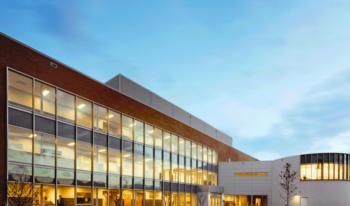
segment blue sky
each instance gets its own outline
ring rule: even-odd
[[[234,146],[262,160],[309,152],[350,152],[350,1],[326,0],[322,1],[310,0],[281,1],[277,0],[262,1],[258,0],[240,1],[70,1],[17,0],[7,1],[1,0],[0,27],[3,32],[53,57],[102,82],[106,81],[117,73],[121,73],[141,84],[233,137]]]

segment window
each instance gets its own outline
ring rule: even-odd
[[[12,71],[8,71],[8,99],[11,104],[25,108],[32,108],[33,104],[32,95],[32,88],[33,86],[32,79],[24,76]]]
[[[148,145],[153,146],[154,144],[154,130],[153,126],[146,124],[145,125],[145,144]]]
[[[187,140],[185,141],[186,145],[186,157],[191,157],[191,141]]]
[[[134,130],[135,128],[134,134],[134,138],[135,142],[144,143],[144,139],[143,134],[144,134],[143,129],[143,123],[139,121],[135,120],[134,121]]]
[[[180,137],[179,140],[179,154],[184,156],[185,154],[185,140],[184,139]]]
[[[166,152],[164,152],[163,155],[164,155],[163,158],[164,158],[163,163],[163,180],[166,181],[170,181],[171,168],[170,165],[170,153]]]
[[[57,175],[58,183],[61,184],[69,185],[73,184],[74,175],[74,171],[75,149],[75,130],[74,126],[68,125],[69,124],[58,123],[57,149]]]
[[[35,109],[38,113],[45,114],[55,115],[55,99],[56,97],[55,92],[55,88],[52,87],[37,81],[35,81],[34,88],[34,103]]]
[[[143,146],[138,144],[134,144],[134,176],[137,177],[144,177],[143,170]]]
[[[92,138],[91,131],[86,130],[81,128],[78,128],[77,133],[77,143],[76,147],[77,159],[77,171],[78,169],[77,174],[78,183],[80,183],[80,185],[89,185],[91,182],[91,175],[92,163],[91,159],[92,151],[92,144],[91,146]]]
[[[121,165],[120,158],[120,139],[112,137],[109,137],[109,173],[116,174],[120,174],[120,163]]]
[[[108,117],[108,125],[109,135],[115,136],[116,137],[120,137],[121,135],[121,117],[120,113],[115,112],[111,110],[109,110]]]
[[[180,183],[185,183],[185,160],[184,156],[179,156],[179,163],[178,168],[177,170],[179,174],[178,175],[179,177],[178,178]]]
[[[171,164],[172,174],[171,178],[172,182],[178,182],[178,177],[179,179],[178,172],[178,156],[176,154],[172,153],[171,158],[172,159]]]
[[[171,143],[172,141],[171,149],[172,153],[176,153],[177,155],[178,151],[178,137],[175,135],[171,135]]]
[[[93,108],[94,110],[94,117],[93,121],[94,129],[104,133],[107,133],[107,120],[108,116],[107,113],[107,109],[105,108],[94,104]]]
[[[145,178],[148,178],[153,179],[154,175],[153,177],[153,148],[147,147],[145,147]]]
[[[35,170],[36,182],[51,183],[55,177],[54,173],[55,159],[55,137],[52,135],[37,132],[34,136],[34,156]]]
[[[93,149],[94,165],[93,163],[94,171],[94,183],[96,186],[100,186],[102,187],[106,186],[106,182],[107,164],[107,136],[102,134],[96,133],[94,133],[94,142]]]
[[[84,127],[88,128],[92,128],[92,106],[91,102],[88,101],[80,98],[77,98],[77,124]]]
[[[123,139],[129,140],[132,141],[133,139],[133,126],[134,128],[133,120],[132,118],[122,115],[122,135]]]
[[[132,206],[134,201],[133,195],[133,191],[131,190],[125,190],[122,192],[123,206]]]
[[[123,141],[122,142],[122,175],[131,176],[133,175],[133,153],[132,144],[131,142]]]
[[[197,159],[197,144],[193,142],[192,143],[192,159]]]
[[[8,135],[8,161],[23,163],[31,164],[32,162],[32,138],[36,135],[30,130],[13,126],[9,126]]]
[[[154,143],[156,147],[161,148],[162,148],[163,138],[162,134],[162,130],[161,130],[157,128],[155,128],[154,136],[155,140],[155,143]]]
[[[55,187],[53,186],[43,185],[39,185],[39,184],[34,186],[35,195],[34,197],[34,201],[36,205],[47,205],[48,203],[52,203],[49,205],[54,206],[55,204]]]
[[[59,90],[57,92],[57,115],[60,119],[65,121],[74,122],[75,120],[75,111],[74,107],[75,101],[75,97],[72,95]]]
[[[157,149],[155,151],[155,161],[154,166],[155,170],[154,172],[155,176],[154,178],[158,180],[162,179],[162,151]]]
[[[163,135],[163,149],[167,151],[170,151],[171,149],[171,138],[170,133],[166,132],[164,132]]]

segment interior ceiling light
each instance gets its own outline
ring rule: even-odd
[[[45,96],[46,96],[51,92],[49,90],[45,89],[42,91],[42,95]]]
[[[83,109],[85,106],[85,104],[83,103],[81,104],[80,104],[76,107],[79,109]]]

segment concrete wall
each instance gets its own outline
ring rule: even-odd
[[[218,130],[210,125],[168,101],[149,90],[136,83],[122,75],[117,75],[106,83],[107,85],[116,90],[146,105],[155,109],[160,112],[181,122],[191,127],[228,145],[232,146],[232,138],[224,133]]]
[[[301,197],[308,202],[306,206],[350,206],[350,182],[346,181],[299,181],[300,167],[300,156],[294,156],[272,161],[237,162],[223,163],[219,163],[219,185],[224,186],[224,194],[243,195],[268,195],[268,206],[283,206],[284,202],[281,196],[280,178],[279,175],[283,169],[283,167],[287,162],[292,165],[292,169],[298,173],[298,178],[295,183],[298,188],[295,194],[291,200],[291,206],[300,206]],[[232,174],[236,172],[267,172],[270,174],[266,177],[236,177]]]

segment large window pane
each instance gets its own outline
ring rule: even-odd
[[[171,151],[171,138],[170,133],[166,132],[165,132],[163,134],[163,149],[167,151]]]
[[[115,112],[111,110],[109,110],[108,117],[108,125],[109,135],[115,136],[116,137],[120,137],[121,135],[121,117],[120,113]]]
[[[123,139],[130,140],[132,141],[133,139],[133,126],[134,128],[133,120],[132,118],[122,115],[122,135]]]
[[[157,149],[155,151],[155,168],[154,166],[155,170],[154,172],[155,176],[155,179],[159,179],[158,180],[162,179],[162,151]]]
[[[171,140],[172,144],[171,145],[171,149],[172,153],[176,153],[177,155],[178,151],[178,137],[175,135],[171,135]]]
[[[184,156],[185,154],[185,140],[184,139],[180,137],[179,140],[179,154]]]
[[[125,190],[123,191],[122,192],[122,196],[123,206],[133,206],[134,199],[133,196],[133,191],[131,190]]]
[[[32,108],[33,101],[32,98],[32,79],[24,76],[15,72],[9,71],[8,76],[8,100],[15,105],[17,105],[26,108]]]
[[[145,206],[153,206],[154,199],[154,195],[153,191],[145,191]]]
[[[144,196],[144,192],[140,190],[136,190],[135,193],[135,206],[143,206]]]
[[[143,127],[143,123],[139,121],[135,120],[134,121],[134,138],[135,142],[144,143],[144,139],[143,134],[144,134],[143,130],[144,132]]]
[[[192,143],[192,159],[197,159],[197,144],[193,142]]]
[[[185,141],[186,145],[186,157],[191,157],[191,141],[187,140]]]
[[[57,187],[57,205],[60,206],[74,206],[75,204],[75,188],[73,187],[72,187],[61,186]]]
[[[162,158],[164,158],[163,163],[163,180],[166,181],[170,181],[171,170],[170,163],[170,153],[166,152],[163,153],[164,157]]]
[[[46,206],[50,205],[51,206],[55,206],[55,201],[56,197],[55,192],[55,186],[41,185],[37,184],[39,185],[35,185],[34,189],[35,193],[34,201],[35,205],[41,205]]]
[[[33,200],[33,194],[34,192],[32,188],[32,184],[22,183],[9,183],[7,189],[8,201],[8,205],[11,206],[19,206],[17,205],[29,206],[32,204]],[[24,192],[17,192],[19,191],[26,191]]]
[[[91,205],[92,203],[92,190],[89,188],[77,187],[76,192],[76,201],[77,205]]]
[[[52,87],[37,81],[35,81],[34,88],[34,102],[35,110],[40,113],[42,114],[46,114],[55,115],[55,100],[56,96],[55,93],[55,88]]]
[[[31,130],[21,128],[13,126],[9,126],[8,135],[8,161],[9,161],[32,164],[32,139],[35,135],[33,134]]]
[[[178,169],[179,171],[178,164],[178,158],[177,154],[172,153],[171,158],[172,158],[171,167],[172,171],[172,175],[171,178],[172,182],[178,182]]]
[[[154,169],[153,164],[153,148],[147,147],[145,147],[145,178],[152,178],[153,180],[153,167]]]
[[[131,176],[133,175],[133,156],[132,143],[131,143],[127,141],[122,141],[122,175]]]
[[[154,192],[155,206],[162,206],[162,201],[163,197],[162,196],[162,192]]]
[[[109,190],[109,205],[112,206],[120,206],[121,204],[121,191],[116,189],[114,190]]]
[[[37,132],[34,138],[34,156],[35,170],[34,168],[36,178],[36,182],[50,183],[53,181],[54,177],[55,155],[55,137],[51,135],[46,134]]]
[[[75,127],[67,124],[59,123],[58,126],[57,147],[57,166],[63,168],[74,169],[75,149]]]
[[[93,163],[94,171],[94,184],[97,186],[106,186],[106,182],[107,180],[106,176],[107,170],[107,136],[102,134],[96,133],[94,135],[93,155],[94,157],[94,165]]]
[[[138,144],[135,144],[134,147],[134,176],[137,177],[144,177],[143,164],[143,146]]]
[[[120,139],[112,137],[109,137],[109,173],[114,174],[120,174],[121,159],[120,154]]]
[[[76,147],[77,151],[76,150],[77,156],[77,178],[78,182],[82,185],[90,185],[91,181],[91,175],[92,163],[91,159],[92,151],[92,144],[91,146],[92,138],[91,131],[86,130],[81,128],[78,128],[77,133],[77,143]]]
[[[74,107],[75,101],[75,97],[72,95],[62,91],[58,90],[57,93],[57,114],[59,118],[66,121],[73,122],[75,121],[75,111]]]
[[[77,102],[76,106],[77,110],[77,124],[84,127],[88,128],[92,128],[92,106],[91,102],[88,101],[80,98],[77,98]]]
[[[153,126],[146,124],[145,125],[145,143],[146,145],[153,146],[154,144],[154,130]]]
[[[107,133],[107,114],[107,109],[101,106],[94,104],[93,108],[94,112],[93,121],[94,129],[104,133]]]
[[[179,164],[178,168],[179,167],[177,171],[178,171],[179,181],[181,183],[185,183],[185,161],[184,156],[179,156]]]
[[[161,148],[162,148],[163,138],[162,134],[162,130],[161,130],[157,128],[155,128],[154,133],[155,143],[154,143],[156,147]]]

